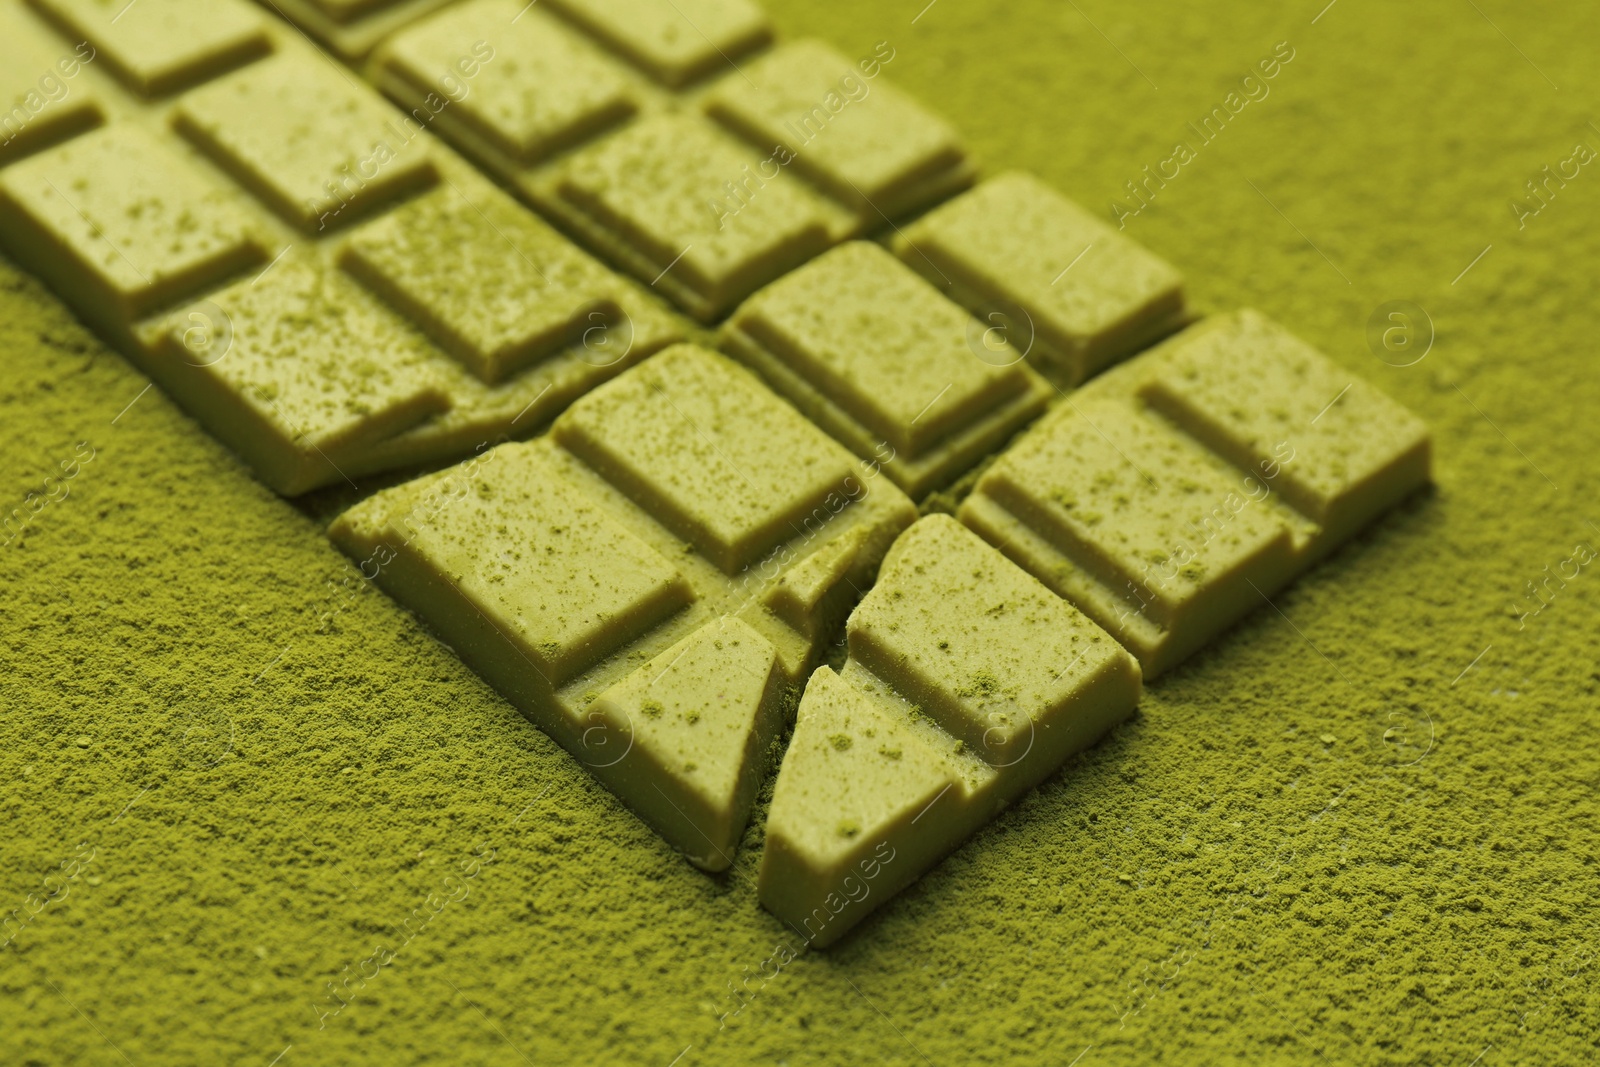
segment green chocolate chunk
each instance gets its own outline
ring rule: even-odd
[[[858,560],[869,531],[860,527],[823,546],[785,573],[766,594],[765,603],[777,615],[796,629],[810,636],[820,636],[821,628],[835,620],[837,604],[848,599],[852,590],[847,576]]]
[[[94,47],[84,44],[67,48],[41,31],[15,6],[0,8],[0,165],[96,125],[104,119],[100,103],[86,78],[79,78],[86,60],[92,61]]]
[[[1169,264],[1030,175],[1012,171],[997,177],[927,215],[895,238],[894,247],[903,260],[937,284],[949,285],[952,297],[983,318],[995,313],[1016,318],[1011,327],[1019,345],[1028,347],[1029,362],[1065,389],[1074,387],[1107,365],[1180,328],[1187,316],[1181,277]]]
[[[844,500],[852,466],[849,455],[766,389],[748,372],[712,352],[682,344],[669,349],[576,403],[555,425],[554,437],[730,574],[761,557],[778,544],[802,533],[814,512],[830,513],[828,498]]]
[[[1141,696],[1140,673],[1133,659],[1100,629],[950,517],[932,515],[905,532],[885,558],[878,582],[849,619],[849,659],[838,674],[824,667],[813,675],[800,705],[795,734],[776,782],[759,885],[761,903],[817,947],[830,943],[942,857],[1010,802],[1130,714]]]
[[[1016,764],[1049,732],[1084,682],[1126,654],[1092,622],[954,520],[941,515],[918,524],[893,548],[885,578],[862,602],[849,622],[850,655],[921,707],[977,757],[999,768]]]
[[[431,94],[449,102],[439,117],[450,116],[518,165],[530,166],[559,151],[590,138],[636,113],[640,102],[628,70],[560,20],[519,0],[468,0],[421,21],[387,41],[375,56],[376,67],[403,79],[416,96]]]
[[[552,687],[561,684],[691,603],[695,594],[676,567],[610,516],[601,505],[567,481],[539,443],[501,446],[491,472],[467,480],[434,520],[406,531],[406,551],[453,594],[454,606],[434,610],[479,612],[507,644],[508,670],[531,671]],[[434,623],[447,632],[456,626],[436,616]]]
[[[768,818],[759,884],[760,902],[818,947],[832,942],[882,902],[889,893],[910,881],[905,872],[948,850],[940,812],[928,814],[943,794],[955,788],[956,777],[946,760],[898,716],[824,666],[811,676],[801,703],[793,737],[783,759]]]
[[[1107,629],[1138,656],[1146,676],[1156,676],[1192,653],[1380,514],[1428,481],[1431,460],[1428,430],[1414,417],[1255,311],[1242,311],[1204,321],[1098,377],[1043,420],[986,471],[960,509],[960,519]]]
[[[746,66],[745,77],[725,80],[707,101],[708,112],[765,152],[782,145],[794,159],[788,164],[860,216],[870,228],[952,193],[971,182],[972,168],[951,126],[892,85],[866,78],[848,58],[819,41],[805,40],[785,44]]]
[[[1216,318],[1173,344],[1164,367],[1142,390],[1148,402],[1235,465],[1274,485],[1290,505],[1326,530],[1352,532],[1429,479],[1430,445],[1427,428],[1405,409],[1260,313],[1247,310]]]
[[[1261,601],[1259,592],[1278,588],[1293,567],[1290,531],[1275,509],[1265,504],[1266,489],[1252,493],[1243,476],[1228,469],[1194,443],[1123,402],[1086,400],[1061,407],[991,467],[961,510],[962,517],[1138,654],[1147,675],[1155,675],[1186,655]],[[1030,535],[1049,546],[1045,553],[1030,552]]]
[[[359,447],[387,438],[446,408],[448,402],[438,370],[442,359],[419,335],[348,279],[311,258],[290,257],[272,266],[260,279],[241,281],[198,306],[175,313],[165,342],[168,357],[184,362],[205,385],[197,414],[265,472],[280,469],[296,454],[334,464]]]
[[[145,95],[165,94],[190,86],[266,53],[269,46],[262,13],[244,0],[103,0],[29,0],[37,9],[75,40],[85,40],[93,47],[95,61],[104,62],[131,89]]]
[[[323,57],[296,50],[260,63],[185,95],[174,117],[179,130],[287,220],[313,235],[347,223],[377,205],[432,183],[437,176],[420,128],[404,120],[372,91],[358,84]]]
[[[916,496],[954,477],[1043,409],[1051,389],[1021,362],[1020,354],[1004,348],[1000,360],[979,359],[972,340],[983,332],[982,325],[878,245],[856,242],[841,246],[761,291],[740,307],[722,333],[723,346],[761,372],[820,425],[863,457],[877,459],[900,486]]]
[[[782,722],[781,689],[773,645],[743,621],[726,617],[707,624],[640,667],[622,682],[604,692],[592,707],[617,739],[631,739],[631,747],[616,767],[626,799],[670,840],[687,842],[690,861],[711,872],[726,869],[743,831],[765,768],[766,753]]]
[[[535,216],[493,189],[471,201],[455,187],[444,187],[365,226],[352,237],[340,255],[344,266],[424,329],[483,381],[492,384],[579,341],[586,332],[618,322],[619,281]]]
[[[705,120],[685,115],[665,115],[641,121],[575,154],[561,165],[558,210],[608,259],[624,267],[703,321],[712,321],[757,288],[824,250],[829,244],[826,204],[793,178],[781,172],[765,182],[744,208],[733,214],[716,200],[726,183],[740,180],[760,166],[759,156]]]
[[[664,85],[677,89],[714,72],[735,70],[735,61],[771,40],[772,30],[764,10],[750,0],[548,0],[551,6],[628,58]]]
[[[844,409],[899,450],[915,455],[950,433],[971,424],[987,408],[1017,395],[1027,387],[1026,373],[1019,365],[995,366],[976,359],[965,344],[969,316],[873,244],[858,242],[842,246],[763,291],[741,308],[735,322],[783,356],[794,369],[838,402]]]
[[[139,127],[116,125],[100,129],[12,166],[0,174],[0,229],[12,254],[68,296],[87,319],[115,335],[136,320],[262,260],[254,220],[233,195],[212,184],[172,150]]]

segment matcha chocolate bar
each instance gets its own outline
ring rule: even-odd
[[[756,294],[739,308],[720,333],[722,347],[751,366],[823,428],[862,457],[879,461],[892,479],[915,498],[942,487],[991,452],[1042,411],[1055,390],[1023,362],[1021,352],[1004,343],[978,353],[985,326],[878,245],[854,241],[833,250]]]
[[[823,666],[812,675],[799,706],[795,732],[779,771],[768,821],[759,882],[760,902],[816,947],[828,945],[920,875],[1009,803],[1133,712],[1142,689],[1136,661],[1099,627],[949,516],[930,516],[902,535],[885,558],[879,580],[848,619],[849,656],[840,672]]]
[[[679,320],[640,287],[608,271],[432,138],[426,115],[402,115],[366,84],[307,46],[299,34],[241,0],[141,0],[114,18],[92,0],[0,2],[0,39],[25,71],[55,72],[36,108],[19,80],[24,119],[1,153],[0,242],[281,492],[292,494],[369,473],[450,461],[498,439],[532,436],[577,397],[683,336]],[[53,39],[52,27],[86,35]]]
[[[377,494],[337,519],[330,532],[337,543],[498,689],[699,866],[716,871],[728,866],[792,697],[896,535],[916,518],[910,501],[726,357],[682,344],[651,358],[574,403],[544,439],[500,446],[465,464]]]
[[[746,0],[279,0],[287,14],[349,59],[373,53],[366,73],[400,108],[245,0],[142,0],[115,13],[97,0],[1,0],[0,242],[282,492],[473,457],[368,497],[332,524],[336,543],[695,865],[728,867],[784,727],[795,727],[774,788],[759,899],[815,946],[830,944],[1014,799],[1133,711],[1144,679],[1171,667],[1429,479],[1429,434],[1411,415],[1255,311],[1191,321],[1176,270],[1030,176],[1004,173],[963,194],[975,169],[949,126],[879,78],[892,47],[855,62],[816,41],[775,43],[768,18]],[[682,341],[685,329],[652,292],[708,324],[737,361]],[[920,520],[911,500],[972,485],[957,514]],[[842,625],[849,651],[840,669],[816,666]],[[890,249],[852,238],[891,228]]]
[[[1030,175],[1009,171],[940,207],[895,235],[892,246],[902,259],[1013,344],[1025,350],[1029,364],[1064,389],[1074,388],[1110,364],[1146,347],[1189,323],[1180,274],[1168,263]]]
[[[1258,312],[1242,311],[1205,320],[1073,393],[987,470],[959,511],[963,520],[1136,653],[1148,678],[1177,663],[1430,479],[1430,438],[1420,420]]]

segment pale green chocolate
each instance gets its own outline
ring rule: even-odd
[[[145,95],[165,94],[195,84],[267,52],[269,46],[263,13],[245,0],[138,0],[134,3],[105,0],[29,0],[32,5],[74,39],[88,41],[95,50],[95,62],[105,62],[130,89]]]
[[[424,559],[453,592],[484,617],[545,680],[556,687],[691,602],[694,592],[676,566],[610,517],[602,506],[562,479],[559,469],[543,459],[535,446],[517,461],[495,466],[494,478],[467,479],[446,523],[419,527],[408,550]]]
[[[827,205],[793,177],[779,172],[744,209],[730,217],[716,206],[724,183],[759,165],[757,154],[707,121],[686,115],[664,115],[642,120],[570,157],[561,164],[558,186],[563,218],[609,259],[661,291],[702,321],[713,321],[754,290],[823,251],[830,244]]]
[[[173,127],[302,232],[317,237],[381,209],[386,217],[253,270],[284,236],[149,129],[170,112],[113,90],[117,126],[40,157],[17,199],[0,176],[5,238],[121,338],[161,336],[150,360],[161,382],[283,492],[478,447],[473,461],[377,494],[337,521],[332,536],[697,866],[727,868],[795,694],[862,589],[873,589],[850,620],[846,664],[812,675],[773,804],[761,899],[816,946],[833,941],[1009,802],[1131,711],[1140,690],[1139,664],[1085,615],[1113,630],[1151,673],[1171,666],[1428,476],[1427,431],[1408,414],[1254,312],[1211,321],[1075,395],[982,477],[961,518],[929,518],[887,549],[916,513],[890,479],[921,496],[991,455],[1043,408],[1051,387],[988,327],[995,303],[1028,319],[1029,360],[1066,386],[1176,327],[1185,314],[1175,271],[1030,177],[1005,174],[909,228],[893,245],[912,270],[873,244],[841,247],[749,299],[724,342],[861,458],[832,442],[743,368],[687,345],[626,368],[678,334],[669,317],[427,140],[434,112],[403,117],[274,30],[275,56],[190,93],[170,111]],[[374,66],[397,99],[451,95],[439,132],[476,144],[510,186],[705,321],[837,241],[955,192],[973,170],[948,126],[824,45],[803,41],[750,60],[771,31],[745,3],[560,1],[561,19],[507,0],[475,0],[444,12],[388,45]],[[98,3],[32,0],[62,25],[93,13],[109,65],[133,92],[154,96],[218,75],[267,51],[268,36],[253,8],[150,0],[144,24],[106,22]],[[346,42],[428,6],[375,0],[287,0],[314,8]],[[701,96],[654,89],[569,25],[575,22],[671,89],[729,71]],[[73,134],[100,114],[78,99],[33,136]],[[543,440],[491,449],[490,442],[531,430],[577,399]],[[769,179],[762,156],[782,145],[792,157]],[[105,181],[128,158],[139,179]]]
[[[704,847],[688,851],[691,862],[713,871],[728,867],[767,768],[767,752],[783,722],[783,685],[773,645],[745,622],[726,616],[699,629],[599,696],[592,710],[619,741],[632,741],[627,759],[619,766],[620,791],[635,808],[649,810],[651,821],[666,825],[669,839],[690,841],[701,837]]]
[[[0,159],[35,153],[0,175],[0,244],[50,282],[101,332],[251,464],[275,491],[293,494],[382,472],[435,464],[542,430],[577,397],[685,335],[683,323],[642,288],[602,267],[426,136],[427,117],[403,116],[288,30],[231,1],[208,7],[142,0],[113,21],[86,7],[98,34],[72,49],[55,40],[19,1],[0,10],[7,70],[19,95],[19,117],[0,116]],[[235,333],[222,297],[263,319],[294,303],[276,298],[280,266],[322,276],[340,262],[385,304],[336,277],[317,284],[352,294],[319,346],[315,325],[285,322],[270,338]],[[148,56],[196,55],[169,75],[213,80],[170,103],[146,100],[125,73],[119,84],[93,72],[117,41],[137,41],[145,19],[188,19]],[[228,75],[221,72],[253,57],[216,44],[241,13],[276,54]],[[474,75],[455,68],[464,85],[494,67],[486,40]],[[553,26],[573,40],[576,32],[538,12],[516,24]],[[106,116],[113,125],[40,152],[51,141],[72,137]],[[405,196],[438,179],[438,190],[407,203]],[[237,181],[217,177],[202,155],[207,153]],[[306,241],[353,228],[354,238]],[[371,318],[371,334],[348,327]],[[75,0],[61,0],[60,11],[80,10]],[[624,69],[589,47],[596,60]],[[357,223],[375,211],[389,217]]]
[[[996,314],[1009,318],[1013,343],[1027,348],[1029,363],[1063,388],[1073,388],[1109,364],[1127,356],[1181,327],[1188,319],[1181,276],[1171,265],[1029,174],[1009,172],[988,180],[897,233],[892,246],[903,260],[980,317]]]
[[[347,224],[386,201],[433,183],[438,176],[421,127],[406,123],[387,106],[349,80],[326,60],[300,51],[275,56],[185,95],[174,117],[176,128],[287,220],[313,236]]]
[[[707,350],[679,345],[648,360],[575,403],[545,439],[492,449],[470,462],[375,495],[338,519],[330,531],[336,542],[450,643],[474,668],[578,758],[694,863],[713,870],[725,867],[744,824],[792,687],[798,687],[896,535],[915,519],[915,508],[888,480],[857,472],[851,456],[760,385],[748,371]],[[791,574],[795,593],[781,608],[770,607]]]
[[[816,422],[864,458],[875,460],[908,492],[918,497],[956,477],[1042,410],[1053,390],[1007,347],[995,361],[980,359],[972,347],[983,327],[880,246],[854,241],[831,251],[761,291],[741,306],[720,334],[724,348],[756,369]]]
[[[603,309],[589,312],[578,340],[498,384],[489,386],[454,360],[440,360],[442,386],[450,402],[448,411],[365,451],[344,469],[353,476],[439,462],[440,458],[461,455],[507,438],[526,436],[538,431],[580,396],[684,336],[682,325],[662,307],[629,288],[622,288],[616,299],[624,317],[618,322]],[[619,288],[626,285],[621,279],[612,279]]]
[[[1316,350],[1261,313],[1246,310],[1212,320],[1172,351],[1165,365],[1140,391],[1148,402],[1236,466],[1248,470],[1282,469],[1275,483],[1287,503],[1337,540],[1367,523],[1395,499],[1427,480],[1430,458],[1428,430],[1420,420],[1366,382],[1342,370]],[[1280,446],[1287,444],[1296,458],[1283,464]]]
[[[345,62],[355,66],[382,42],[409,25],[450,4],[453,0],[373,0],[375,7],[365,10],[365,0],[353,0],[358,9],[330,10],[328,3],[348,3],[350,0],[270,0],[274,9]]]
[[[736,69],[736,61],[770,41],[772,32],[765,10],[750,0],[547,0],[552,7],[599,38],[668,87],[679,88],[708,75]]]
[[[830,667],[823,667],[811,676],[799,709],[795,732],[785,753],[768,816],[759,887],[760,902],[815,947],[829,945],[956,844],[942,833],[949,820],[927,814],[956,788],[956,777],[946,756],[912,728],[907,717],[840,678]]]
[[[93,46],[66,47],[45,33],[13,5],[0,8],[0,164],[8,163],[42,146],[89,129],[103,120],[101,104],[87,79],[79,78],[86,59],[93,61]]]
[[[590,138],[636,113],[641,103],[629,72],[579,33],[542,9],[512,0],[471,0],[452,6],[394,36],[380,47],[373,60],[373,70],[404,79],[414,97],[433,93],[441,108],[436,120],[447,127],[457,122],[516,165],[530,166],[561,150]]]
[[[363,227],[346,243],[341,258],[345,267],[419,325],[485,383],[494,384],[569,345],[579,343],[586,331],[611,328],[621,318],[621,285],[614,276],[569,243],[539,219],[494,190],[471,201],[456,188],[444,187]]]
[[[963,520],[1128,645],[1151,678],[1188,656],[1381,513],[1429,481],[1431,448],[1424,425],[1256,311],[1242,311],[1206,320],[1103,376],[1069,398],[989,468],[959,511]]]
[[[837,605],[850,599],[851,589],[846,577],[859,556],[868,531],[858,528],[819,549],[783,575],[765,594],[763,601],[773,613],[800,632],[814,638],[825,636],[819,629],[828,620],[844,614],[836,609]]]
[[[1291,533],[1275,514],[1259,504],[1233,512],[1230,501],[1246,499],[1241,475],[1231,474],[1194,443],[1146,417],[1133,405],[1108,400],[1065,404],[990,468],[960,512],[964,520],[999,544],[1135,651],[1150,676],[1188,654],[1223,626],[1261,602],[1252,586],[1277,589],[1292,571]],[[1045,561],[1023,551],[1032,543],[1023,530],[1050,545],[1052,566],[1048,574],[1038,574]],[[1223,508],[1227,521],[1204,525],[1213,508]]]
[[[838,675],[825,667],[812,676],[800,706],[795,733],[780,770],[768,823],[759,890],[761,902],[816,947],[829,944],[915,878],[1016,797],[1134,711],[1142,688],[1136,662],[1099,628],[949,516],[930,516],[906,531],[885,559],[881,575],[848,622],[849,658]]]
[[[97,130],[0,171],[0,230],[10,251],[65,294],[80,314],[113,337],[125,337],[132,322],[264,259],[256,221],[236,197],[205,178],[182,157],[137,126],[115,125]]]
[[[887,82],[867,77],[856,63],[821,41],[803,40],[784,44],[744,67],[744,78],[727,79],[707,99],[708,112],[767,153],[781,144],[793,157],[789,165],[856,213],[864,228],[877,229],[890,220],[951,194],[970,183],[974,170],[952,127]],[[865,61],[875,75],[882,65],[871,59]]]
[[[850,656],[913,702],[967,748],[995,767],[1019,763],[1051,724],[1041,720],[1042,710],[1067,706],[1082,678],[1072,670],[1083,661],[1093,667],[1114,648],[1113,643],[1072,608],[995,551],[983,549],[951,519],[938,516],[904,549],[912,563],[899,562],[894,583],[865,601],[850,620]]]
[[[846,494],[853,467],[848,456],[744,370],[726,361],[709,359],[691,346],[675,346],[600,390],[556,421],[553,437],[732,574],[800,532],[803,519],[831,494]]]
[[[211,297],[205,304],[178,311],[171,317],[163,351],[176,376],[182,376],[191,410],[275,483],[292,492],[339,474],[348,457],[445,409],[448,403],[439,369],[443,359],[421,336],[352,281],[311,258],[290,255],[256,279],[243,280]]]

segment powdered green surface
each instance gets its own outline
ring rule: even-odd
[[[0,556],[0,922],[0,1062],[47,1064],[649,1063],[1079,1063],[1571,1064],[1600,1055],[1596,912],[1600,580],[1597,576],[1593,290],[1600,258],[1600,177],[1586,164],[1521,229],[1507,202],[1532,178],[1599,144],[1594,19],[1579,5],[1341,0],[1270,11],[1257,4],[1012,3],[1001,9],[962,0],[876,5],[803,0],[778,11],[786,32],[820,34],[853,58],[891,40],[894,80],[951,119],[991,167],[1025,166],[1096,209],[1185,138],[1194,157],[1127,229],[1185,272],[1202,307],[1259,306],[1435,426],[1439,484],[1147,692],[1140,714],[825,954],[811,953],[755,904],[756,828],[726,877],[697,873],[382,594],[328,588],[354,573],[300,511],[276,499],[160,394],[138,376],[9,269],[0,270],[0,485],[12,506],[48,501]],[[1430,311],[1439,337],[1420,364],[1395,369],[1368,351],[1367,318],[1389,300],[1411,300]],[[1295,57],[1208,145],[1189,130],[1284,39]]]

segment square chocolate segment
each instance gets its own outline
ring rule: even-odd
[[[962,518],[1005,548],[1014,540],[1025,550],[1029,534],[1047,544],[1060,561],[1039,579],[1068,598],[1138,654],[1151,675],[1193,650],[1261,600],[1255,589],[1278,588],[1293,569],[1291,532],[1274,510],[1245,496],[1244,479],[1192,442],[1122,402],[1086,400],[1061,406],[993,465],[963,508]]]
[[[264,61],[185,95],[175,115],[176,128],[291,223],[313,236],[349,223],[381,203],[431,184],[437,177],[423,130],[394,111],[373,91],[323,57],[298,51]]]
[[[1086,617],[951,519],[924,524],[915,534],[927,543],[909,543],[900,550],[916,557],[916,566],[892,571],[894,581],[865,599],[850,619],[850,655],[933,717],[942,729],[993,766],[1006,767],[1020,762],[1049,726],[1048,719],[1068,705],[1083,679],[1126,654]]]
[[[85,65],[93,62],[96,52],[92,44],[65,45],[37,26],[15,5],[0,8],[0,165],[103,122],[101,104],[86,78],[79,78]]]
[[[725,348],[754,367],[824,429],[862,456],[877,461],[913,497],[949,481],[1042,410],[1052,390],[1021,362],[1021,354],[1003,344],[992,350],[981,345],[984,327],[878,245],[855,241],[829,252],[758,293],[742,306],[721,333]]]
[[[750,0],[548,0],[551,6],[632,61],[664,85],[676,89],[716,72],[736,70],[736,61],[771,40],[772,31],[764,10]]]
[[[892,85],[863,73],[881,66],[873,59],[858,65],[822,42],[806,40],[784,44],[746,66],[744,76],[723,81],[706,102],[709,113],[766,153],[781,144],[793,158],[789,165],[857,215],[861,229],[877,228],[898,217],[959,190],[971,182],[974,171],[951,126]]]
[[[620,280],[569,243],[538,218],[493,189],[473,201],[455,187],[444,187],[361,228],[347,243],[340,257],[347,268],[418,324],[484,382],[492,384],[580,340],[586,330],[619,322]]]
[[[735,181],[762,162],[752,151],[705,120],[686,115],[665,115],[644,119],[562,161],[555,209],[589,244],[701,320],[713,322],[747,294],[829,247],[826,204],[802,184],[779,170],[744,208],[731,217],[713,201],[724,183]]]
[[[740,367],[691,346],[677,346],[579,401],[557,421],[553,436],[731,574],[764,555],[778,543],[803,533],[803,520],[831,494],[842,495],[853,470],[848,455]]]
[[[1365,524],[1399,493],[1426,479],[1430,457],[1427,427],[1407,410],[1259,312],[1246,310],[1216,319],[1190,333],[1141,392],[1148,402],[1240,469],[1274,473],[1275,486],[1292,507],[1323,528],[1348,531]]]
[[[986,322],[992,314],[1007,320],[1032,365],[1063,388],[1073,388],[1106,366],[1179,329],[1188,320],[1181,277],[1173,267],[1100,219],[1026,173],[1011,172],[989,180],[917,221],[894,239],[893,245],[900,258]]]
[[[213,184],[174,151],[140,127],[113,124],[21,162],[0,173],[0,228],[16,258],[51,281],[91,321],[118,336],[135,321],[205,286],[213,285],[263,259],[255,221],[236,195]]]
[[[476,609],[529,661],[529,667],[557,685],[692,602],[694,591],[673,564],[615,520],[604,507],[569,482],[538,445],[510,446],[504,462],[495,465],[493,477],[467,479],[443,520],[414,526],[408,549]]]
[[[167,354],[188,364],[207,383],[208,401],[199,415],[220,435],[249,457],[298,453],[337,465],[345,455],[405,429],[447,408],[438,352],[415,331],[339,271],[324,266],[316,257],[290,254],[255,278],[244,279],[214,295],[202,306],[174,314],[167,339]],[[197,329],[204,331],[205,347],[192,344]]]
[[[182,89],[265,54],[269,47],[263,13],[244,0],[122,0],[31,0],[32,5],[75,40],[85,40],[95,49],[95,59],[105,63],[129,88],[143,95],[159,95]]]
[[[424,102],[431,93],[436,103],[423,113],[431,118],[435,106],[441,131],[459,127],[517,165],[529,166],[594,136],[635,114],[641,104],[633,76],[619,61],[606,54],[583,35],[544,10],[516,0],[473,0],[452,6],[404,30],[382,46],[373,60],[380,78],[399,78],[405,89],[395,97]]]

